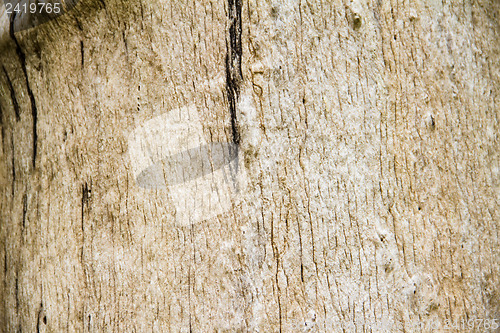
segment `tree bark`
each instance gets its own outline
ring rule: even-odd
[[[249,0],[150,1],[82,0],[64,14],[31,28],[14,30],[5,8],[0,20],[0,325],[2,332],[101,332],[166,332],[253,331],[266,332],[405,332],[443,330],[497,331],[500,317],[500,129],[500,4],[497,0],[473,1],[335,0],[273,2]]]

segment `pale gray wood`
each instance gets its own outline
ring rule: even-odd
[[[458,324],[461,319],[494,319],[500,317],[499,271],[500,169],[499,161],[500,3],[495,0],[478,2],[458,1],[246,1],[242,3],[241,60],[228,30],[239,18],[234,1],[82,1],[71,12],[45,24],[9,36],[5,15],[0,18],[0,125],[0,331],[141,332],[280,332],[429,332],[431,323],[442,329],[447,320]],[[178,173],[187,172],[184,183],[162,166],[186,153],[202,165],[191,169],[184,164]],[[198,147],[232,147],[238,143],[237,169],[231,152],[197,159]],[[172,115],[180,110],[194,110],[183,135]],[[143,170],[154,184],[135,182]],[[212,175],[204,172],[208,162],[216,170]],[[171,131],[148,137],[152,129]]]

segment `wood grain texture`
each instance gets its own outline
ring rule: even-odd
[[[500,38],[500,4],[494,0],[478,2],[438,1],[263,1],[247,0],[153,1],[81,0],[72,12],[7,39],[0,25],[0,225],[0,331],[49,332],[219,332],[429,332],[431,323],[443,329],[446,321],[500,318],[500,145],[499,136]],[[238,143],[239,183],[231,198],[231,210],[188,225],[177,223],[175,199],[168,189],[140,188],[129,149],[129,138],[145,123],[189,106],[198,112],[200,142]],[[241,56],[230,43],[239,19],[241,24]],[[168,134],[154,144],[168,144]],[[241,16],[233,11],[240,4]]]

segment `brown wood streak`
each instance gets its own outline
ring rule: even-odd
[[[228,0],[228,17],[229,23],[226,60],[226,89],[231,119],[231,125],[234,144],[239,144],[240,140],[240,135],[238,129],[238,125],[236,111],[236,107],[240,93],[240,86],[243,80],[241,67],[242,51],[241,37],[242,31],[242,22],[241,13],[242,5],[241,0]]]
[[[14,30],[14,26],[16,14],[14,12],[10,18],[10,26],[9,31],[11,39],[14,41],[16,48],[16,53],[19,59],[24,76],[26,85],[27,92],[30,100],[32,117],[32,147],[33,151],[32,156],[32,164],[33,168],[35,167],[37,151],[37,143],[38,139],[37,134],[37,130],[38,112],[34,95],[29,82],[26,66],[26,58],[25,54],[20,45],[15,34]]]
[[[7,80],[8,90],[9,88],[10,95],[13,105],[14,111],[16,118],[17,121],[21,120],[20,119],[20,110],[19,106],[15,92],[12,82],[4,66],[2,66],[2,68]]]

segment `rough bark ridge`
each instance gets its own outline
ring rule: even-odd
[[[55,331],[88,332],[111,331],[212,331],[427,332],[462,320],[500,318],[500,239],[500,154],[499,127],[500,47],[499,2],[411,1],[257,1],[253,0],[153,1],[82,0],[70,13],[32,29],[9,34],[9,21],[0,17],[0,331]],[[127,139],[135,129],[165,113],[196,109],[205,142],[237,142],[245,178],[229,212],[193,225],[176,224],[175,200],[169,191],[140,189],[135,180]],[[475,326],[475,331],[489,331],[486,327]]]

